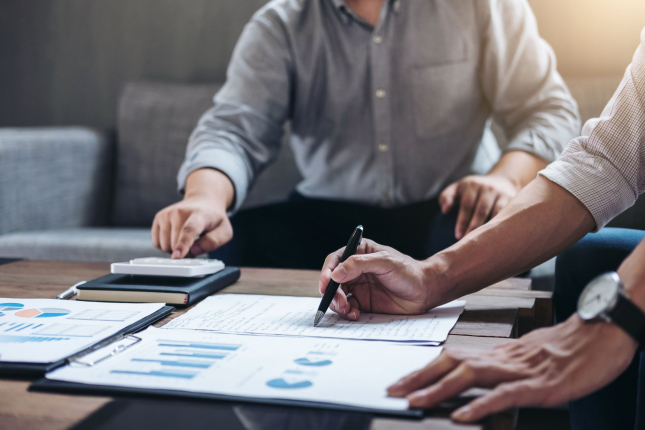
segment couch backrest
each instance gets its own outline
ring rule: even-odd
[[[177,191],[176,175],[185,154],[187,141],[199,118],[213,104],[212,99],[221,84],[198,85],[154,82],[135,82],[127,85],[121,95],[118,106],[117,119],[117,157],[114,181],[114,204],[112,224],[122,226],[149,226],[157,211],[181,199]],[[274,164],[262,173],[261,178],[252,189],[245,202],[244,208],[284,200],[300,178],[290,148],[286,145]]]

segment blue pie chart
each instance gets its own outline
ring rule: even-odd
[[[304,380],[293,382],[289,382],[282,378],[278,378],[269,381],[265,384],[270,387],[280,389],[296,389],[307,388],[313,385],[312,381]]]
[[[294,362],[300,365],[307,366],[313,366],[317,367],[326,366],[332,364],[332,361],[327,359],[317,360],[319,361],[313,361],[308,358],[299,358],[295,360],[294,361]]]
[[[20,310],[23,308],[23,304],[19,303],[0,303],[0,316],[8,315],[7,314],[7,312],[11,312],[13,311]]]

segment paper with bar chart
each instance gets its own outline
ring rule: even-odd
[[[0,298],[0,362],[50,363],[63,359],[92,345],[116,333],[162,308],[164,304],[128,304],[67,301],[48,299],[14,299]]]
[[[368,340],[392,341],[422,344],[438,344],[445,341],[450,331],[454,326],[465,305],[465,301],[455,301],[439,307],[421,315],[390,315],[362,313],[358,321],[345,321],[332,311],[328,311],[319,326],[313,328],[313,320],[320,302],[320,298],[235,294],[210,296],[188,312],[168,323],[163,328],[180,328],[244,334],[304,336]]]
[[[47,374],[48,379],[96,385],[183,391],[269,399],[286,399],[349,405],[376,409],[403,410],[407,408],[407,400],[391,398],[386,395],[386,388],[407,374],[424,366],[438,356],[442,348],[406,346],[382,342],[367,342],[333,339],[237,335],[187,330],[164,330],[151,327],[137,335],[142,341],[90,367],[73,364]]]

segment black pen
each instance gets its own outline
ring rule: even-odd
[[[339,287],[338,283],[332,280],[331,279],[324,294],[314,320],[314,327],[319,324],[332,301]],[[363,226],[359,225],[354,231],[348,242],[344,252],[340,260],[339,264],[344,262],[351,256],[355,254],[361,242],[363,233]]]

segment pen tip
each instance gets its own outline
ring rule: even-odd
[[[317,311],[314,322],[314,327],[315,327],[319,324],[322,319],[324,315],[324,312],[321,311]]]

